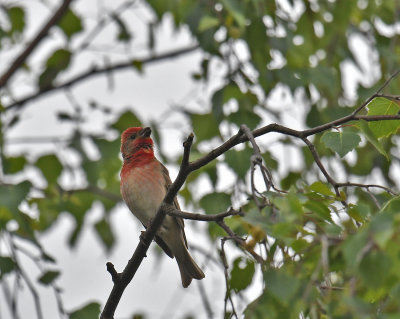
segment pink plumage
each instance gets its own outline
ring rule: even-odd
[[[168,187],[171,183],[168,171],[154,156],[153,146],[153,142],[150,136],[152,130],[148,127],[132,127],[124,131],[121,137],[121,151],[124,161],[121,173],[121,182],[120,186],[123,199],[132,213],[146,226],[155,215],[160,205],[166,194]],[[184,223],[182,219],[166,215],[161,227],[158,231],[156,237],[156,241],[165,252],[171,257],[175,257],[179,267],[183,287],[187,287],[191,283],[192,279],[202,279],[205,275],[189,254],[184,229]],[[179,205],[175,197],[175,207],[180,210]]]

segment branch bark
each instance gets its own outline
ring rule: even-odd
[[[177,217],[181,217],[181,218],[199,221],[204,221],[208,222],[213,221],[217,222],[222,220],[227,217],[232,216],[238,215],[239,216],[244,216],[244,214],[241,210],[237,211],[231,208],[228,211],[217,214],[211,215],[207,215],[195,213],[191,213],[178,210],[173,207],[175,206],[169,205],[165,205],[161,208],[165,210],[166,214]]]

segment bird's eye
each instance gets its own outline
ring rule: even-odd
[[[136,138],[136,134],[135,133],[131,135],[130,138],[131,140],[132,138],[132,140]]]

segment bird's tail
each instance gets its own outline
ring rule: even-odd
[[[203,272],[193,259],[188,251],[184,245],[178,254],[175,255],[177,261],[181,276],[182,284],[184,288],[188,287],[192,280],[193,279],[201,280],[206,276]]]

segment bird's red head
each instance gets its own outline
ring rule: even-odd
[[[138,160],[142,158],[150,158],[154,156],[153,147],[153,140],[150,138],[151,130],[149,127],[141,128],[143,127],[132,127],[127,129],[122,133],[121,138],[121,151],[124,161],[132,159]]]

